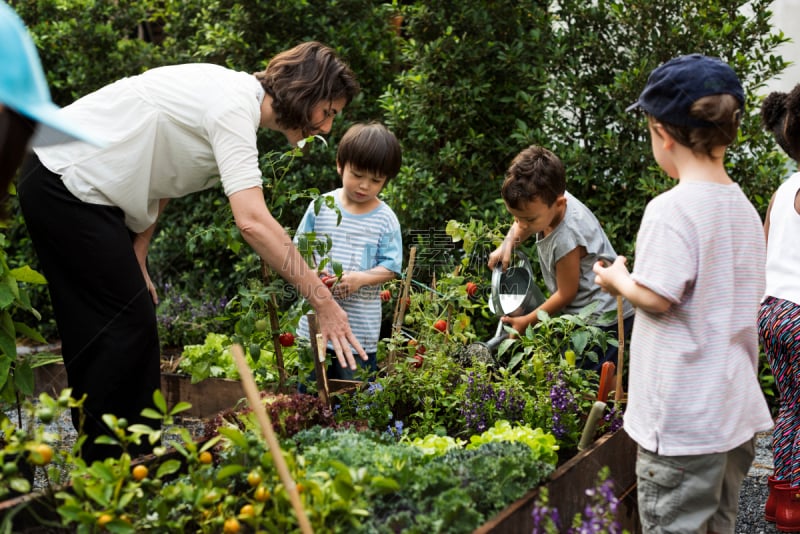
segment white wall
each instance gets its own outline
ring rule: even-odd
[[[763,90],[764,94],[774,91],[788,92],[800,82],[800,0],[775,0],[772,4],[772,24],[793,41],[781,45],[775,53],[781,55],[784,59],[792,63],[781,75],[768,82],[767,87]]]

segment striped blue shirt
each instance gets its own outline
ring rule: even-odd
[[[376,209],[364,214],[353,214],[346,211],[340,204],[341,188],[325,194],[334,198],[336,206],[341,214],[341,222],[337,225],[339,213],[323,204],[319,213],[315,214],[313,201],[308,207],[298,227],[295,239],[314,231],[317,241],[331,239],[332,244],[327,258],[340,264],[344,272],[365,271],[380,266],[399,274],[402,268],[402,238],[399,222],[393,210],[382,201]],[[376,353],[380,334],[381,318],[380,286],[364,286],[354,294],[337,301],[348,315],[351,330],[367,353]],[[307,319],[303,316],[300,321],[297,332],[300,337],[309,338]],[[318,265],[323,258],[316,257]]]

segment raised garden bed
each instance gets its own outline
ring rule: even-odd
[[[207,379],[193,384],[191,378],[181,374],[161,372],[161,390],[168,404],[172,406],[180,402],[187,402],[191,404],[191,408],[183,414],[188,417],[205,418],[211,417],[219,412],[236,406],[244,397],[241,384],[238,380],[220,379]],[[66,372],[62,363],[53,363],[35,368],[34,382],[35,386],[35,395],[44,392],[54,396],[67,387],[67,381]]]
[[[636,480],[634,467],[636,454],[635,444],[622,429],[602,436],[590,446],[561,465],[548,478],[546,483],[530,490],[521,498],[514,502],[476,530],[474,534],[532,532],[533,525],[531,513],[542,486],[549,491],[549,506],[557,508],[562,521],[569,522],[573,515],[583,511],[586,502],[585,489],[595,487],[597,473],[606,465],[610,470],[610,477],[614,482],[615,494],[619,500],[617,519],[621,526],[632,533],[640,532],[637,515],[635,486]],[[14,514],[12,522],[13,532],[27,533],[48,532],[70,532],[75,531],[60,526],[60,518],[55,511],[53,497],[40,492],[26,495],[0,502],[0,516]],[[143,458],[143,462],[152,462],[154,458]]]
[[[635,471],[636,445],[623,429],[603,436],[588,448],[561,465],[550,477],[547,483],[533,489],[482,526],[475,530],[474,534],[494,534],[531,532],[533,528],[532,509],[542,486],[548,489],[550,506],[557,508],[562,521],[570,521],[575,514],[582,512],[586,502],[585,490],[594,487],[598,471],[605,466],[610,467],[610,477],[614,482],[615,494],[619,501],[619,505],[617,518],[622,527],[632,533],[641,532],[636,499],[636,475]]]

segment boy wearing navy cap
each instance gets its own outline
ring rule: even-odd
[[[612,294],[624,296],[637,307],[636,325],[632,333],[628,404],[624,417],[624,428],[639,446],[636,465],[639,515],[644,532],[734,532],[740,486],[754,458],[754,435],[772,427],[772,420],[757,377],[758,361],[757,314],[765,286],[765,243],[760,217],[736,183],[728,176],[724,163],[725,150],[736,138],[744,106],[744,91],[734,71],[720,59],[694,54],[673,59],[653,70],[637,102],[628,109],[642,109],[647,117],[655,162],[678,184],[647,204],[636,242],[636,264],[632,275],[627,271],[625,258],[620,257],[608,268],[595,264],[596,282]]]

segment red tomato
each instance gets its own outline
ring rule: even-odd
[[[336,276],[324,275],[321,278],[322,282],[329,288],[333,286],[336,281]]]
[[[441,332],[446,332],[448,327],[448,323],[444,320],[442,319],[438,319],[433,325],[433,327],[437,330]]]
[[[295,344],[295,340],[294,335],[290,332],[284,332],[279,335],[279,343],[284,347],[289,347]]]
[[[391,300],[391,292],[388,290],[384,290],[380,292],[380,298],[383,302],[387,302]]]
[[[466,291],[469,297],[474,297],[477,292],[478,288],[477,284],[473,282],[467,282],[466,287]]]
[[[420,354],[415,354],[413,357],[414,361],[411,365],[416,369],[420,368],[423,365],[424,359]]]

